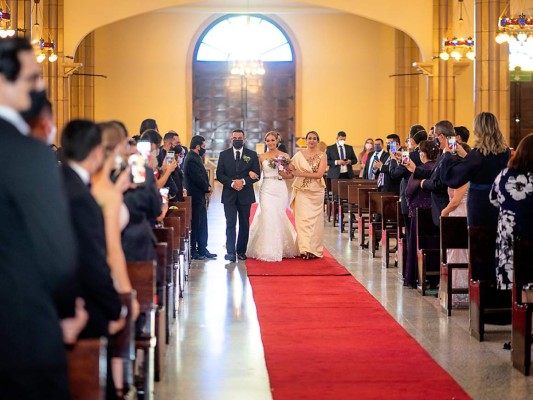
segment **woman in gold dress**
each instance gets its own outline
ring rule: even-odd
[[[291,205],[295,218],[299,251],[304,259],[317,258],[322,258],[323,252],[324,208],[324,197],[325,183],[323,178],[327,165],[325,153],[319,150],[318,146],[320,138],[315,131],[309,131],[306,136],[307,148],[297,152],[291,161],[290,170],[295,179],[292,186]]]

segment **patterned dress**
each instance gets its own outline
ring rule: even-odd
[[[513,271],[513,237],[520,237],[526,239],[533,239],[533,172],[526,173],[506,168],[497,176],[490,193],[490,201],[494,206],[499,208],[496,248],[496,271],[498,288],[503,290],[512,289]]]

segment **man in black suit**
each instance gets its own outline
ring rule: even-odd
[[[202,136],[197,135],[192,137],[190,144],[190,150],[187,155],[184,162],[184,172],[185,184],[188,194],[191,198],[192,202],[191,246],[192,258],[197,260],[210,259],[215,259],[217,255],[207,250],[208,235],[207,214],[207,201],[206,196],[209,196],[212,191],[202,157],[205,153],[206,149],[205,140]]]
[[[64,183],[70,209],[70,216],[73,224],[78,253],[79,278],[79,287],[81,296],[85,301],[86,308],[89,314],[89,321],[79,337],[92,338],[106,336],[119,330],[124,324],[121,301],[115,289],[107,261],[107,254],[103,214],[100,207],[90,192],[90,177],[102,167],[104,155],[101,132],[98,126],[92,122],[83,120],[73,120],[66,125],[63,131],[61,139],[64,161],[61,167]]]
[[[328,146],[326,150],[327,162],[329,167],[327,175],[328,178],[337,179],[353,179],[354,175],[352,165],[357,164],[357,159],[352,146],[345,144],[346,138],[346,132],[340,131],[337,135],[337,140],[335,144]]]
[[[442,210],[449,204],[448,186],[443,183],[440,178],[440,169],[442,160],[442,156],[440,156],[432,171],[427,171],[417,168],[414,172],[414,179],[421,179],[420,187],[427,192],[431,192],[432,210],[432,218],[435,225],[440,227],[440,217]],[[455,131],[453,126],[450,121],[444,120],[438,122],[434,127],[434,134],[435,140],[442,151],[448,144],[447,139],[452,136],[455,136]]]
[[[232,147],[220,153],[216,173],[217,179],[223,186],[222,199],[226,220],[226,246],[227,252],[225,259],[234,263],[237,257],[241,260],[245,260],[249,234],[249,223],[251,204],[255,202],[255,197],[253,185],[258,179],[252,179],[249,174],[251,170],[259,177],[260,171],[257,153],[244,147],[245,137],[243,130],[237,129],[232,132]],[[237,216],[239,220],[239,231],[236,243],[236,230]]]
[[[391,174],[391,166],[397,162],[395,156],[397,152],[401,152],[400,139],[397,134],[389,134],[386,139],[387,152],[389,152],[389,156],[380,169],[380,174],[378,177],[378,191],[383,192],[391,192],[396,194],[400,194],[400,188],[401,178]]]
[[[386,162],[389,157],[389,153],[383,150],[383,140],[379,138],[374,140],[374,151],[369,152],[365,165],[363,173],[363,178],[368,179],[372,179],[376,180],[378,178],[382,165]]]
[[[37,63],[31,44],[25,38],[0,39],[0,138],[2,179],[0,179],[0,315],[0,397],[8,399],[67,399],[69,395],[66,356],[60,318],[74,316],[75,287],[71,283],[75,281],[76,272],[73,235],[55,156],[44,143],[29,137],[30,130],[19,113],[28,110],[31,104],[30,91],[36,90],[39,82],[45,88],[40,78],[41,69]]]

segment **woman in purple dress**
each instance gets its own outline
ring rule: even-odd
[[[417,256],[416,219],[416,209],[421,208],[431,209],[431,194],[420,189],[420,180],[416,179],[411,175],[406,188],[405,195],[408,206],[409,215],[411,223],[410,232],[410,236],[408,239],[406,270],[404,274],[404,286],[416,288],[417,282]],[[432,141],[425,140],[419,143],[419,150],[420,159],[423,164],[417,168],[432,170],[436,164],[436,160],[439,155],[439,147]],[[412,160],[411,160],[407,168],[412,172],[416,167]]]

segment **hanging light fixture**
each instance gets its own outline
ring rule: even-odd
[[[238,40],[235,44],[233,52],[229,55],[230,69],[230,73],[234,75],[248,76],[259,75],[264,75],[266,71],[260,56],[256,50],[257,32],[255,23],[255,19],[260,20],[256,18],[252,20],[254,17],[249,14],[249,0],[246,1],[246,13],[240,19],[241,25],[235,28],[240,29]]]
[[[458,36],[452,36],[452,39],[444,38],[442,44],[442,50],[439,56],[439,58],[446,61],[452,58],[457,61],[459,61],[464,58],[471,60],[475,60],[474,41],[471,35],[466,38],[463,32],[464,28],[463,26],[464,22],[463,16],[464,2],[463,0],[458,0],[459,6],[459,17],[457,30]],[[468,19],[468,15],[465,10],[466,15]]]
[[[523,0],[520,0],[520,10],[518,15],[511,15],[510,4],[505,8],[499,19],[498,26],[498,33],[495,39],[498,44],[517,42],[521,44],[533,42],[533,18],[529,15],[525,15]],[[509,8],[510,17],[504,16],[508,6]]]
[[[39,23],[39,16],[41,16],[41,20],[43,20],[42,13],[42,9],[39,8],[40,0],[34,0],[34,6],[32,12],[35,16],[35,21],[33,25],[32,34],[35,39],[31,42],[33,43],[37,61],[41,63],[47,60],[51,63],[57,61],[58,57],[56,50],[56,45],[53,39],[48,34],[48,40],[43,40],[43,32]],[[40,38],[37,40],[36,38]]]
[[[0,5],[0,38],[5,38],[14,36],[16,32],[11,26],[11,16],[8,4],[6,1],[2,1],[3,5],[4,6]]]

